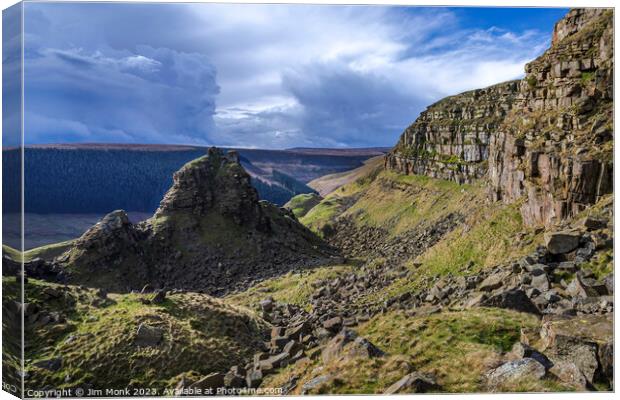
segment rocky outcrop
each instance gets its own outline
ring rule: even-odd
[[[522,197],[528,198],[522,207],[522,214],[527,224],[550,224],[573,216],[612,190],[613,156],[613,91],[612,87],[613,67],[613,14],[611,10],[589,9],[575,9],[556,25],[553,46],[540,57],[525,66],[526,76],[520,83],[518,104],[506,120],[500,132],[492,137],[489,161],[489,175],[492,199],[511,202]]]
[[[403,173],[427,175],[436,178],[451,180],[460,183],[469,183],[486,175],[490,138],[497,130],[512,107],[518,90],[518,81],[511,81],[488,87],[467,92],[446,98],[428,107],[412,125],[405,130],[395,148],[385,159],[386,167]]]
[[[466,183],[479,178],[488,179],[491,200],[511,203],[525,197],[521,210],[526,225],[548,225],[570,218],[612,190],[613,156],[613,11],[602,9],[573,9],[556,25],[551,47],[542,55],[525,66],[526,75],[524,79],[450,97],[432,105],[404,132],[395,148],[385,159],[385,167],[406,174],[419,174]]]
[[[237,151],[231,151],[226,154],[215,148],[210,148],[208,156],[199,158],[187,164],[173,175],[173,186],[168,190],[155,213],[154,218],[164,218],[173,216],[179,213],[187,213],[197,216],[205,216],[212,212],[231,219],[236,225],[246,225],[261,230],[268,230],[268,223],[259,202],[258,193],[251,184],[250,177],[240,164]]]
[[[297,266],[329,262],[335,251],[297,221],[290,211],[259,200],[256,190],[252,187],[249,176],[240,164],[235,152],[224,154],[220,149],[210,148],[208,155],[188,163],[175,174],[173,185],[166,194],[154,216],[146,221],[135,225],[130,222],[124,211],[113,211],[90,229],[66,252],[56,259],[66,281],[99,287],[115,291],[139,290],[146,284],[161,288],[201,289],[213,294],[219,294],[236,288],[247,287],[255,281],[283,272]]]

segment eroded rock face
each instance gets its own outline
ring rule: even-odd
[[[511,203],[525,197],[521,212],[527,225],[552,224],[571,217],[612,191],[613,169],[613,23],[613,11],[600,9],[574,9],[556,24],[552,46],[542,55],[525,66],[526,77],[522,80],[504,83],[446,98],[430,106],[402,135],[397,145],[385,158],[385,167],[406,174],[419,174],[466,183],[479,178],[488,179],[491,200]]]
[[[202,157],[187,164],[173,175],[173,185],[165,195],[153,217],[158,218],[173,215],[179,212],[184,212],[199,216],[204,216],[211,212],[230,218],[238,225],[251,224],[258,229],[267,230],[268,226],[267,222],[259,203],[258,192],[252,187],[249,174],[245,171],[239,162],[238,154],[234,151],[224,154],[220,149],[210,148],[206,157]]]
[[[225,154],[219,149],[211,148],[207,155],[187,164],[174,175],[174,182],[152,218],[135,225],[130,222],[124,211],[113,211],[90,229],[66,252],[56,260],[69,282],[100,287],[113,291],[125,291],[138,290],[148,283],[153,288],[178,288],[202,290],[219,296],[229,290],[250,286],[253,281],[287,271],[296,266],[329,263],[335,251],[300,223],[288,212],[258,198],[257,192],[251,185],[249,176],[240,164],[235,151]]]
[[[488,159],[490,138],[497,130],[513,105],[518,87],[518,81],[511,81],[471,91],[446,98],[428,107],[413,124],[404,131],[394,150],[386,156],[385,163],[386,168],[396,170],[402,173],[426,175],[436,178],[451,180],[460,183],[469,183],[473,180],[486,176],[487,169],[485,161]]]
[[[550,224],[573,216],[587,206],[594,203],[603,195],[612,191],[613,92],[612,87],[613,66],[612,25],[613,14],[611,10],[589,9],[574,9],[556,25],[552,47],[525,67],[526,76],[519,84],[519,100],[502,127],[490,140],[489,175],[493,199],[511,202],[524,196],[528,199],[520,210],[527,224]]]

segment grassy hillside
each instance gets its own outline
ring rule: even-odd
[[[359,178],[369,174],[372,171],[382,167],[384,157],[382,155],[373,157],[365,161],[363,166],[356,168],[352,170],[333,174],[329,174],[315,179],[309,182],[308,185],[315,190],[322,196],[326,196],[342,186],[352,182]]]
[[[305,194],[300,194],[290,199],[283,207],[290,209],[297,218],[300,218],[306,215],[310,210],[321,202],[322,197],[314,193],[309,193]]]
[[[183,375],[201,376],[213,372],[226,371],[230,366],[245,362],[260,348],[267,325],[243,309],[203,294],[193,293],[171,294],[162,304],[144,304],[144,300],[150,300],[154,295],[127,294],[123,295],[110,294],[107,299],[102,299],[95,291],[72,286],[63,286],[31,279],[25,287],[27,302],[39,308],[38,315],[59,314],[61,322],[27,324],[26,367],[28,374],[26,386],[39,388],[49,385],[56,388],[71,387],[87,382],[97,388],[149,387],[159,389],[174,387]],[[138,346],[136,338],[140,323],[161,329],[164,338],[156,346]],[[4,300],[17,295],[18,286],[13,279],[5,278],[3,282]],[[61,358],[60,368],[51,370],[43,366],[46,360],[52,359]]]
[[[24,251],[24,261],[27,262],[36,258],[40,258],[49,261],[61,254],[71,247],[73,240],[69,240],[67,241],[61,242],[39,247],[30,250]],[[17,261],[21,260],[22,257],[19,251],[7,245],[3,245],[3,252],[9,255],[13,259]]]
[[[387,354],[379,358],[347,357],[323,362],[320,357],[285,368],[265,381],[264,386],[280,386],[296,375],[301,383],[321,375],[327,375],[330,379],[310,392],[316,394],[324,393],[335,394],[380,394],[405,374],[414,371],[434,375],[441,392],[458,393],[485,391],[481,377],[485,371],[501,362],[502,353],[508,351],[519,338],[519,330],[540,328],[540,321],[532,315],[505,310],[480,308],[474,310],[445,312],[428,316],[407,316],[405,312],[398,311],[376,316],[358,328],[358,332]],[[536,382],[520,382],[500,389],[506,391],[556,391],[569,389],[556,381],[543,380]],[[300,384],[292,394],[300,394]]]

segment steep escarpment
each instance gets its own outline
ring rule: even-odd
[[[235,152],[225,153],[212,147],[208,155],[188,163],[174,175],[174,184],[166,194],[153,217],[139,224],[131,224],[124,211],[120,210],[110,214],[79,238],[72,247],[56,260],[62,268],[63,278],[69,281],[120,291],[139,289],[147,283],[160,287],[170,287],[200,289],[213,293],[230,290],[237,285],[249,285],[253,280],[283,271],[302,263],[322,262],[335,254],[326,244],[298,222],[292,213],[260,200],[250,181],[250,177],[241,166]]]
[[[492,138],[489,162],[489,177],[493,199],[511,202],[522,197],[528,198],[522,208],[523,219],[530,224],[548,224],[573,216],[589,205],[593,204],[603,195],[612,192],[613,153],[613,14],[612,10],[578,9],[572,11],[556,25],[553,45],[548,51],[525,67],[526,76],[520,83],[519,104],[506,119],[501,131]]]
[[[428,107],[413,124],[404,131],[394,150],[386,156],[385,163],[386,167],[403,173],[425,175],[436,178],[450,180],[460,183],[469,183],[486,175],[490,140],[491,136],[496,133],[499,127],[512,107],[518,91],[518,81],[511,81],[467,92],[446,98]]]
[[[447,98],[429,107],[402,135],[397,145],[385,160],[386,168],[408,174],[418,174],[465,183],[480,178],[487,179],[492,200],[510,203],[524,199],[521,211],[527,225],[553,224],[573,216],[612,190],[613,110],[613,25],[613,11],[601,9],[573,9],[556,25],[551,47],[542,55],[525,66],[526,76],[523,80],[505,83]]]

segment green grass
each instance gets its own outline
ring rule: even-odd
[[[484,189],[481,184],[461,185],[450,181],[435,179],[419,175],[404,175],[388,171],[384,171],[368,177],[363,177],[334,191],[299,221],[321,235],[323,227],[331,223],[338,217],[349,217],[359,225],[377,226],[388,230],[393,236],[417,227],[428,226],[450,213],[462,211],[463,202],[477,203],[484,197]]]
[[[64,291],[61,286],[31,279],[26,286],[27,302],[38,303],[44,310],[60,312],[67,319],[66,323],[50,325],[27,332],[26,370],[30,372],[26,387],[39,388],[47,385],[58,388],[75,386],[88,382],[96,388],[122,388],[131,386],[164,389],[175,385],[182,374],[204,375],[213,372],[221,372],[233,365],[243,363],[253,355],[260,346],[267,325],[243,309],[203,294],[190,293],[170,295],[162,305],[146,305],[140,302],[140,294],[110,295],[111,300],[103,304],[92,304],[96,296],[94,291],[69,286]],[[138,348],[133,343],[140,322],[159,327],[164,330],[164,341],[158,347]],[[55,372],[34,367],[33,362],[58,356],[63,358],[62,368]],[[54,287],[64,292],[61,300],[50,301],[43,295],[45,287]],[[4,291],[10,293],[18,289],[14,282],[4,279]],[[65,342],[71,336],[72,342]]]
[[[301,223],[309,228],[321,237],[322,235],[322,227],[329,223],[333,218],[337,216],[343,211],[342,200],[334,196],[330,196],[329,198],[324,200],[314,207],[300,219]]]
[[[50,261],[54,258],[60,255],[70,248],[74,241],[75,240],[68,240],[61,242],[52,244],[39,247],[29,250],[24,253],[24,259],[26,262],[34,259],[39,258]]]
[[[581,83],[584,87],[585,86],[594,79],[595,75],[594,72],[582,72],[580,78]]]
[[[538,320],[534,316],[501,309],[488,309],[480,308],[466,311],[450,311],[425,317],[408,317],[401,311],[376,316],[359,329],[360,333],[389,354],[406,356],[408,361],[417,370],[435,375],[444,392],[470,392],[480,390],[480,377],[497,359],[500,353],[508,351],[519,338],[521,327],[530,328],[538,326]],[[386,382],[385,386],[394,382]]]
[[[30,261],[36,258],[39,258],[50,261],[55,257],[60,255],[70,248],[74,241],[73,239],[61,242],[55,243],[35,248],[25,251],[23,259],[26,262]],[[3,252],[7,254],[14,260],[19,261],[23,258],[21,254],[18,250],[3,244]]]
[[[467,268],[470,273],[505,262],[516,259],[534,250],[536,245],[542,242],[542,236],[527,229],[523,224],[517,204],[509,205],[495,203],[481,208],[471,215],[465,223],[447,235],[439,242],[416,259],[409,261],[408,267],[417,272],[413,278],[397,280],[381,294],[385,296],[394,296],[405,292],[423,289],[428,277],[441,277],[448,274],[457,275],[462,275]],[[517,240],[517,235],[523,231],[523,237]]]
[[[336,265],[316,268],[300,272],[291,272],[281,276],[264,281],[243,292],[230,295],[225,299],[234,304],[250,308],[256,309],[260,301],[271,295],[275,300],[302,306],[308,306],[310,301],[310,296],[315,289],[312,285],[319,281],[335,278],[340,275],[354,270],[353,265]]]
[[[482,377],[488,370],[502,363],[502,354],[510,349],[515,342],[519,340],[521,328],[531,330],[540,328],[540,322],[535,316],[502,309],[477,308],[465,311],[447,311],[429,316],[410,317],[403,311],[396,311],[378,315],[356,329],[359,334],[387,353],[385,357],[371,359],[353,358],[335,359],[324,365],[321,360],[307,361],[287,368],[266,379],[265,384],[271,386],[281,385],[293,375],[300,377],[300,385],[318,375],[329,374],[333,378],[317,389],[315,393],[346,394],[381,394],[392,384],[409,372],[416,371],[434,375],[440,387],[437,391],[452,393],[468,393],[486,390]],[[555,391],[569,389],[554,380],[543,380],[505,389],[516,391]]]
[[[581,269],[588,269],[592,271],[597,279],[601,279],[605,277],[614,271],[614,262],[613,249],[609,249],[598,253],[591,259],[585,263],[580,266]]]
[[[450,181],[435,179],[419,175],[404,175],[391,172],[383,172],[365,192],[360,198],[345,214],[353,217],[358,224],[381,227],[388,230],[391,234],[396,235],[417,227],[428,226],[450,213],[461,212],[463,202],[470,201],[482,195],[483,189],[481,185],[460,185]]]
[[[292,211],[297,218],[301,218],[307,214],[312,208],[319,204],[322,199],[320,196],[314,193],[309,193],[305,194],[300,194],[295,196],[288,201],[284,206]]]
[[[447,238],[427,252],[418,260],[427,269],[443,273],[454,272],[466,265],[471,263],[479,267],[486,267],[495,265],[506,260],[506,256],[511,257],[516,257],[534,246],[530,245],[523,250],[515,240],[515,235],[525,229],[517,205],[506,206],[502,204],[495,204],[481,210],[481,214],[474,216],[475,223],[466,231],[462,226],[449,234]]]
[[[21,261],[22,259],[22,253],[19,251],[7,245],[2,245],[2,249],[3,253],[8,255],[11,258],[16,261]]]

